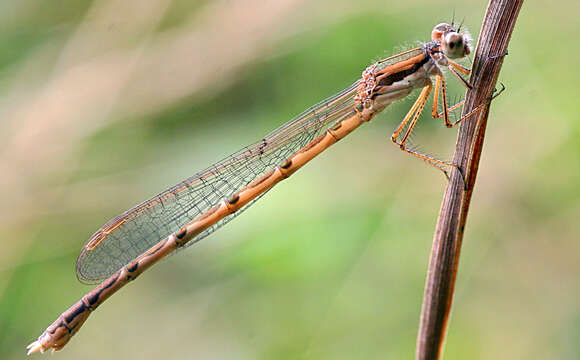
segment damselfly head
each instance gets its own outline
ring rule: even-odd
[[[432,32],[432,40],[440,43],[441,50],[446,57],[453,59],[461,58],[467,55],[471,52],[471,48],[470,44],[471,38],[468,33],[460,33],[452,26],[446,23],[442,23],[435,26]]]

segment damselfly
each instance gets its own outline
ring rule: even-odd
[[[431,42],[374,63],[362,72],[362,77],[346,89],[314,106],[283,125],[262,139],[170,188],[114,218],[93,234],[84,246],[77,261],[77,277],[84,282],[102,282],[61,315],[37,340],[28,346],[28,354],[49,349],[60,350],[80,328],[92,311],[123,286],[170,253],[199,241],[239,214],[280,181],[288,177],[323,151],[372,118],[390,104],[407,96],[416,89],[422,89],[417,99],[392,135],[392,140],[400,149],[421,159],[444,172],[453,168],[453,164],[428,156],[407,147],[408,139],[432,91],[434,95],[432,114],[433,118],[443,118],[445,125],[451,127],[470,116],[484,104],[454,122],[450,121],[449,113],[461,106],[462,102],[448,107],[445,80],[441,69],[446,68],[460,80],[464,86],[471,87],[461,74],[469,74],[470,70],[453,61],[464,57],[471,52],[470,37],[450,25],[443,23],[434,27]]]

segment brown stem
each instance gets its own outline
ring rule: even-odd
[[[489,109],[489,102],[479,113],[463,123],[460,128],[453,163],[457,164],[461,170],[452,173],[443,199],[435,232],[426,282],[421,316],[416,348],[416,360],[438,359],[441,357],[452,301],[462,241],[470,202],[473,191],[482,150]],[[476,49],[470,82],[474,87],[466,93],[463,114],[467,114],[479,105],[489,100],[494,90],[512,32],[523,0],[491,0],[488,5]]]

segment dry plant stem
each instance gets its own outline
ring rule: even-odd
[[[441,357],[452,301],[459,258],[466,219],[479,165],[489,110],[489,103],[476,115],[464,122],[460,128],[453,163],[458,165],[462,172],[453,171],[444,196],[435,232],[426,282],[421,316],[416,348],[416,360],[437,359]],[[474,88],[467,92],[462,114],[467,114],[477,106],[489,100],[497,81],[505,53],[523,0],[491,0],[488,5],[476,49],[470,82]]]

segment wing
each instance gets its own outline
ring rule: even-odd
[[[259,141],[242,149],[230,156],[121,214],[104,225],[92,235],[83,247],[76,264],[77,277],[83,282],[91,283],[103,280],[164,238],[182,227],[237,191],[245,187],[253,180],[282,163],[287,158],[309,143],[320,134],[354,108],[354,98],[357,91],[358,81],[348,88],[310,108],[275,130]],[[253,200],[243,208],[214,224],[191,240],[187,245],[191,245],[205,237],[229,221],[252,204]]]

